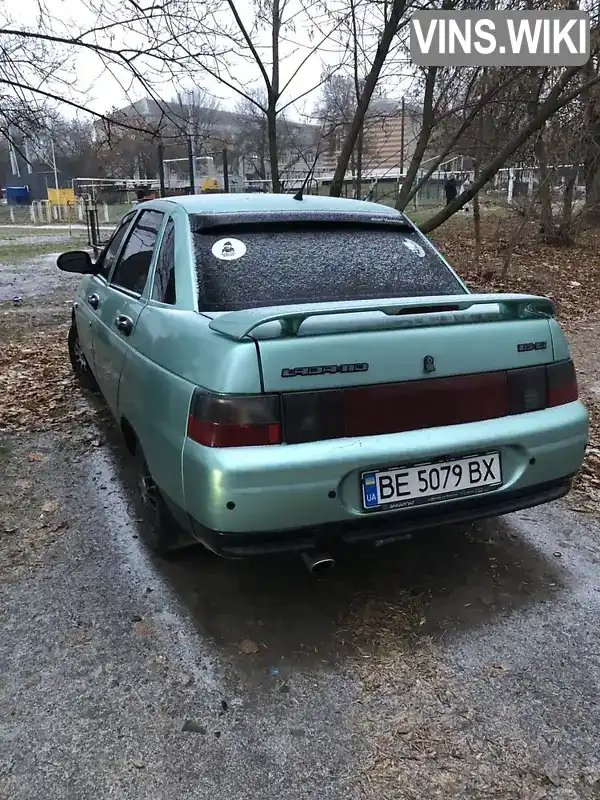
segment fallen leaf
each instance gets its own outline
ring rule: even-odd
[[[259,652],[260,649],[258,644],[252,640],[248,639],[243,639],[239,646],[240,652],[244,654],[253,654]]]
[[[28,454],[28,460],[31,462],[40,462],[46,459],[47,457],[42,454],[38,452],[32,452]]]
[[[152,634],[153,632],[152,624],[148,621],[141,621],[135,623],[135,631],[136,635],[141,636],[147,636]]]

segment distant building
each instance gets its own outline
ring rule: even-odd
[[[187,176],[187,136],[189,131],[194,144],[195,170],[200,178],[212,174],[210,160],[219,175],[222,171],[222,151],[227,147],[229,172],[247,181],[269,181],[271,177],[269,160],[266,121],[261,115],[252,116],[210,107],[198,107],[172,102],[156,102],[148,97],[113,113],[114,118],[125,120],[133,124],[142,122],[159,127],[165,146],[164,158],[167,163],[166,178],[172,180],[174,188],[180,186]],[[317,151],[319,128],[313,125],[280,119],[280,137],[279,170],[282,181],[291,180],[305,174],[314,161]],[[147,177],[136,174],[134,169],[133,178]]]
[[[365,124],[365,134],[366,144],[363,169],[374,177],[397,177],[405,173],[413,155],[423,119],[420,110],[405,102],[403,106],[401,100],[379,99],[372,102]]]
[[[132,123],[143,122],[160,126],[165,145],[166,183],[180,189],[188,180],[186,137],[188,130],[194,142],[197,175],[201,178],[211,174],[211,170],[220,175],[222,171],[222,150],[227,146],[229,172],[244,181],[256,184],[268,183],[271,177],[266,126],[266,119],[259,113],[255,116],[209,107],[198,107],[171,102],[159,102],[146,98],[116,111],[113,115]],[[377,179],[395,180],[406,170],[413,154],[421,122],[421,113],[417,108],[400,100],[378,99],[372,103],[365,122],[362,173],[365,183]],[[343,132],[330,142],[324,139],[322,125],[302,123],[281,119],[279,139],[279,173],[285,188],[292,188],[300,184],[312,168],[314,179],[326,182],[332,178],[343,142]],[[353,162],[346,173],[346,181],[352,180]],[[135,170],[131,177],[138,178],[155,176],[137,175]]]

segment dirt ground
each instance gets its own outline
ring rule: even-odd
[[[600,653],[596,632],[600,609],[597,438],[577,490],[563,501],[465,528],[439,529],[382,552],[341,552],[336,572],[315,581],[296,558],[231,563],[195,550],[171,563],[150,558],[144,544],[146,527],[133,490],[129,459],[102,406],[83,397],[71,379],[64,346],[73,279],[52,274],[50,261],[39,255],[0,268],[0,338],[0,625],[0,797],[53,800],[105,797],[165,800],[195,798],[345,798],[426,800],[450,797],[513,800],[600,798],[600,754],[598,750]],[[571,300],[562,305],[585,397],[595,414],[599,384],[600,303],[590,249],[586,277],[569,269],[551,287],[556,296],[581,287],[583,314],[570,314]],[[438,237],[449,254],[461,232],[447,228]],[[515,276],[523,278],[541,256],[531,249]],[[23,299],[12,302],[15,275]],[[453,262],[473,282],[468,264]],[[496,254],[494,234],[489,232],[489,254]]]

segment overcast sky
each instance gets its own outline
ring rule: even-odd
[[[83,105],[99,113],[105,113],[115,107],[121,107],[134,100],[147,96],[149,92],[122,67],[112,66],[108,68],[96,54],[81,48],[72,48],[62,73],[71,83],[71,90],[55,86],[54,89],[79,102],[85,98]],[[299,0],[288,0],[290,14],[295,14],[295,30],[287,32],[288,41],[282,42],[281,75],[282,87],[299,70],[286,91],[280,105],[284,105],[318,84],[325,66],[334,67],[349,57],[340,43],[340,32],[319,47],[318,52],[310,54],[323,35],[313,27],[312,38],[307,27],[312,23],[305,14],[299,13]],[[55,33],[62,36],[72,36],[85,28],[92,28],[98,25],[98,14],[93,12],[91,3],[103,4],[109,14],[122,13],[125,5],[121,0],[55,0],[55,4],[47,6],[46,25],[50,25]],[[40,0],[3,0],[0,17],[13,28],[39,30]],[[233,108],[240,98],[234,90],[200,70],[185,80],[184,86],[191,87],[194,83],[214,96],[226,108]],[[230,81],[244,90],[262,85],[258,67],[240,57],[235,56],[233,47],[229,44]],[[171,99],[176,91],[173,83],[165,73],[162,77],[154,74],[151,81],[154,92],[165,100]],[[291,115],[298,118],[310,114],[318,98],[319,90],[313,91],[290,107]],[[109,45],[116,49],[124,43],[130,46],[140,39],[121,30]],[[239,9],[245,23],[250,27],[253,19],[253,6],[250,0],[240,0]],[[256,42],[266,62],[269,58],[269,30],[264,30]],[[225,3],[222,4],[223,23],[232,22],[233,18]],[[73,114],[72,110],[63,107],[63,112]],[[108,44],[108,38],[104,36],[101,44]],[[151,73],[144,68],[140,70],[147,76]],[[318,22],[327,24],[323,15]],[[328,11],[335,10],[328,2]]]

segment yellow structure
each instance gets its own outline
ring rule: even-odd
[[[58,189],[54,188],[48,188],[48,198],[49,202],[55,205],[75,205],[76,201],[75,194],[73,188],[62,188]]]
[[[219,189],[219,184],[217,179],[213,177],[204,177],[201,181],[200,187],[202,191],[213,191]]]

